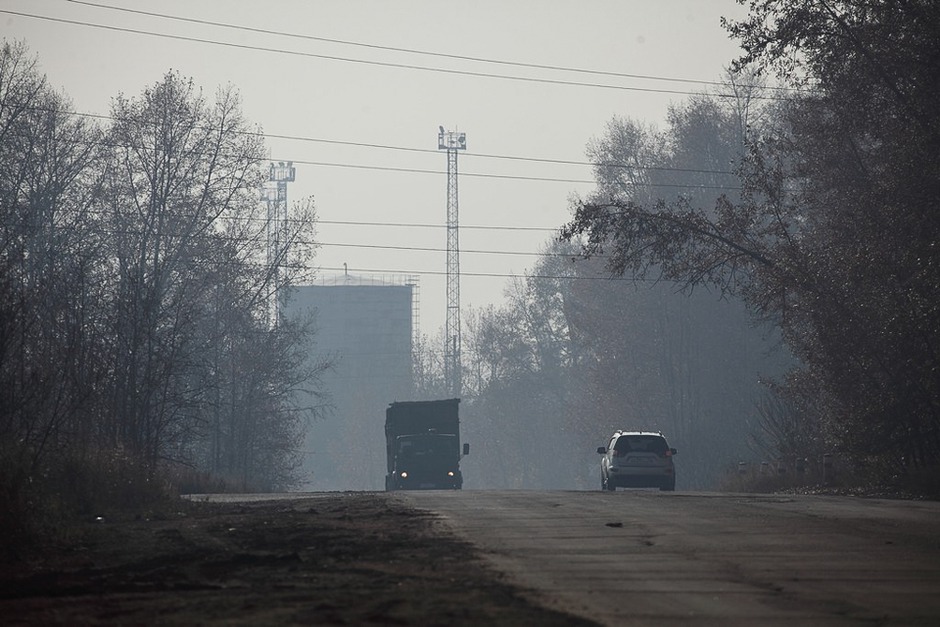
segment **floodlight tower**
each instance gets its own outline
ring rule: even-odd
[[[445,329],[445,346],[444,357],[445,383],[450,394],[456,398],[460,398],[462,385],[461,376],[460,304],[459,291],[460,276],[459,261],[458,214],[458,175],[457,160],[458,150],[466,150],[466,133],[452,131],[445,131],[444,126],[439,126],[438,149],[447,151],[447,311]]]
[[[273,272],[272,283],[273,287],[268,300],[267,311],[268,323],[272,328],[278,325],[281,308],[283,304],[282,299],[287,296],[283,293],[280,266],[284,261],[283,257],[287,241],[287,216],[288,212],[287,193],[287,183],[295,181],[295,169],[290,161],[286,162],[270,163],[268,179],[263,196],[267,203],[267,267]]]

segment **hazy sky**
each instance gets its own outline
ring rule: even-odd
[[[584,162],[586,142],[603,133],[606,122],[616,115],[662,125],[668,105],[707,87],[694,81],[717,81],[738,50],[718,23],[721,16],[742,17],[745,11],[732,0],[368,0],[164,0],[157,2],[122,0],[0,0],[0,22],[4,38],[26,40],[52,85],[70,95],[78,112],[107,115],[112,97],[120,93],[134,98],[172,69],[194,80],[211,99],[218,87],[230,83],[240,90],[245,116],[266,131],[271,160],[293,160],[298,178],[287,187],[290,200],[313,195],[318,206],[321,274],[337,275],[347,263],[350,274],[373,276],[420,275],[421,331],[433,337],[445,319],[446,154],[437,150],[438,127],[467,132],[468,150],[459,156],[459,189],[462,310],[502,302],[508,274],[521,274],[534,265],[536,252],[569,217],[568,196],[591,191],[592,168],[504,157]],[[525,67],[513,63],[590,70],[595,73]],[[116,9],[159,13],[166,18]]]

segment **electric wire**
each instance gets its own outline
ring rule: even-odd
[[[560,159],[469,152],[464,154],[465,158],[480,158],[564,165],[584,166],[596,168],[627,169],[641,171],[656,171],[716,175],[734,175],[734,171],[643,165],[630,165],[612,162],[596,162]],[[274,139],[380,149],[385,150],[440,155],[440,150],[341,140],[317,138],[295,135],[239,130],[234,132],[242,136],[259,137],[265,139]],[[115,116],[75,111],[62,111],[72,115],[107,121],[115,121]],[[31,107],[32,110],[49,110],[42,107]],[[435,174],[443,173],[435,171]]]
[[[383,166],[300,159],[281,159],[273,157],[262,161],[289,161],[295,164],[335,168],[398,173],[424,174],[440,176],[446,173],[440,170],[391,166]],[[560,183],[583,185],[596,185],[597,180],[544,176],[518,175],[472,172],[462,171],[461,176],[473,178]],[[642,184],[647,187],[658,188],[736,191],[742,189],[734,185],[710,185],[698,183],[670,183],[649,181]],[[590,164],[599,167],[607,167],[649,171],[660,171],[732,176],[731,172],[648,166],[635,166],[620,164]],[[137,147],[112,141],[99,141],[91,142],[73,141],[77,145],[93,145],[116,148],[135,148]],[[81,116],[114,120],[112,116],[72,112],[63,112]],[[239,135],[266,137],[264,133],[237,131]],[[540,161],[546,160],[503,156],[493,156],[498,158]],[[419,149],[400,148],[404,150],[421,150]],[[383,148],[380,144],[370,147]]]
[[[292,163],[314,166],[405,173],[429,174],[440,176],[446,173],[438,170],[385,166],[379,166],[293,159]],[[460,177],[526,181],[596,185],[598,181],[587,179],[575,179],[556,177],[479,173],[460,171]],[[740,191],[740,187],[725,185],[710,185],[690,183],[675,183],[643,182],[644,187],[663,188]]]
[[[446,231],[447,225],[442,223],[390,222],[376,221],[326,220],[317,218],[313,222],[317,225],[323,224],[336,225],[386,227],[405,228],[411,229],[418,228],[426,228]],[[560,227],[513,225],[467,225],[461,224],[459,229],[464,230],[527,231],[557,233]],[[265,225],[271,222],[270,218],[259,216],[222,215],[217,218],[218,222],[241,221],[255,222]],[[85,209],[80,214],[110,217],[121,217],[118,213],[112,210],[96,209]],[[281,222],[288,224],[294,224],[303,223],[301,219],[289,217]]]
[[[389,46],[267,29],[148,11],[79,0],[66,0],[73,4],[182,22],[254,33],[304,40],[338,44],[369,49],[404,53],[425,56],[531,69],[558,71],[621,78],[695,84],[722,87],[723,83],[716,81],[668,77],[618,72],[544,64],[519,62],[473,56],[452,54],[415,49]],[[769,87],[766,89],[793,91],[784,87]]]
[[[463,156],[473,159],[477,158],[507,160],[562,165],[586,166],[596,168],[609,168],[630,169],[644,171],[659,171],[723,175],[733,175],[734,172],[726,170],[713,170],[659,166],[629,165],[611,162],[596,162],[547,158],[467,152]],[[245,135],[258,135],[266,138],[350,146],[438,155],[442,151],[430,149],[396,146],[363,142],[358,142],[269,133],[260,133],[244,132]]]
[[[480,78],[487,78],[512,81],[626,91],[680,95],[699,95],[696,91],[639,87],[556,79],[529,77],[397,63],[359,59],[238,43],[137,29],[21,12],[4,9],[0,9],[0,13],[21,17],[124,33],[240,49],[244,50],[318,59],[389,68],[404,69]],[[757,95],[754,99],[776,100],[785,98],[777,96]],[[714,94],[720,98],[735,98],[732,94]]]
[[[351,225],[360,226],[369,226],[390,227],[446,229],[446,224],[418,223],[383,222],[367,221],[318,220],[317,224]],[[534,231],[557,232],[559,227],[525,226],[473,225],[468,225],[460,224],[460,230],[496,230],[519,231]]]
[[[357,248],[418,252],[428,252],[443,253],[448,251],[444,248],[373,244],[362,244],[316,241],[316,246],[323,247]],[[550,258],[556,257],[563,258],[569,258],[576,255],[561,253],[551,253],[497,250],[484,250],[460,248],[460,254],[476,254],[510,256],[520,256]]]
[[[662,282],[662,279],[648,279],[637,277],[612,276],[608,275],[585,276],[556,274],[545,274],[481,272],[466,272],[461,269],[461,277],[496,278],[507,278],[557,280],[571,280],[623,282]],[[410,275],[425,276],[446,276],[447,272],[443,270],[424,270],[414,271],[366,268],[356,268],[347,266],[337,267],[327,267],[319,266],[316,270],[323,271],[366,274],[374,276],[406,276]]]

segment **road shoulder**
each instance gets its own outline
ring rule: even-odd
[[[577,625],[590,623],[535,605],[483,561],[472,546],[459,539],[431,515],[381,493],[333,493],[240,503],[180,503],[176,510],[84,521],[71,532],[71,542],[31,554],[28,559],[0,565],[0,613],[9,624],[95,624],[119,622],[137,624],[291,624],[506,625]]]

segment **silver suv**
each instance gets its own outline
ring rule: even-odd
[[[676,476],[673,459],[677,452],[675,448],[670,448],[662,432],[626,431],[617,431],[611,436],[607,447],[598,447],[597,452],[603,456],[601,463],[601,489],[613,491],[618,487],[657,487],[664,491],[674,491]]]

